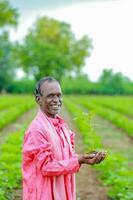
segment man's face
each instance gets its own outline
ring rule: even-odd
[[[42,96],[40,96],[38,102],[42,111],[48,116],[51,117],[55,117],[60,111],[60,110],[62,103],[62,95],[60,86],[58,82],[54,81],[50,82],[47,81],[45,82],[41,85],[41,90]]]

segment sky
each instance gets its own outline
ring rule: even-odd
[[[33,24],[37,17],[46,15],[52,17],[61,21],[65,21],[71,24],[71,28],[77,38],[79,38],[85,35],[92,39],[93,47],[90,57],[86,59],[86,63],[83,69],[83,71],[89,75],[90,80],[95,81],[99,78],[101,74],[103,69],[113,69],[113,73],[119,72],[133,80],[133,20],[133,0],[69,0],[65,1],[61,0],[51,0],[47,1],[37,0],[22,0],[24,1],[16,0],[10,0],[11,5],[17,7],[20,13],[19,24],[17,28],[11,30],[11,40],[22,40],[27,33],[29,27]]]

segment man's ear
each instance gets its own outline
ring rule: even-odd
[[[36,96],[36,98],[35,98],[37,103],[41,106],[42,105],[41,98],[40,96]]]

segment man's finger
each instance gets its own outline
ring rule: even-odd
[[[95,157],[97,155],[95,153],[91,153],[89,154],[85,154],[85,159],[90,159]]]
[[[99,151],[95,157],[94,156],[95,162],[95,163],[99,163],[101,161],[102,157],[102,153],[100,152]]]
[[[102,153],[98,155],[98,158],[97,156],[95,162],[98,163],[102,162],[105,158],[106,155],[101,152]]]

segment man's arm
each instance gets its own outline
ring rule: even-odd
[[[101,153],[93,154],[89,154],[81,155],[73,154],[70,159],[57,160],[54,156],[52,152],[52,147],[50,143],[47,140],[44,134],[39,133],[41,132],[37,132],[34,134],[33,135],[30,131],[26,137],[24,143],[23,149],[24,159],[25,164],[28,166],[29,163],[36,166],[41,172],[44,176],[56,176],[69,174],[78,172],[79,168],[80,168],[81,164],[93,164],[101,162],[103,158],[103,156]]]
[[[24,162],[28,165],[29,163],[36,166],[41,172],[44,176],[53,176],[64,175],[68,174],[75,173],[79,170],[80,166],[78,159],[78,155],[74,154],[69,159],[57,160],[52,152],[52,147],[45,137],[45,135],[40,133],[41,132],[36,132],[36,134],[32,134],[30,131],[25,139],[23,148]]]

